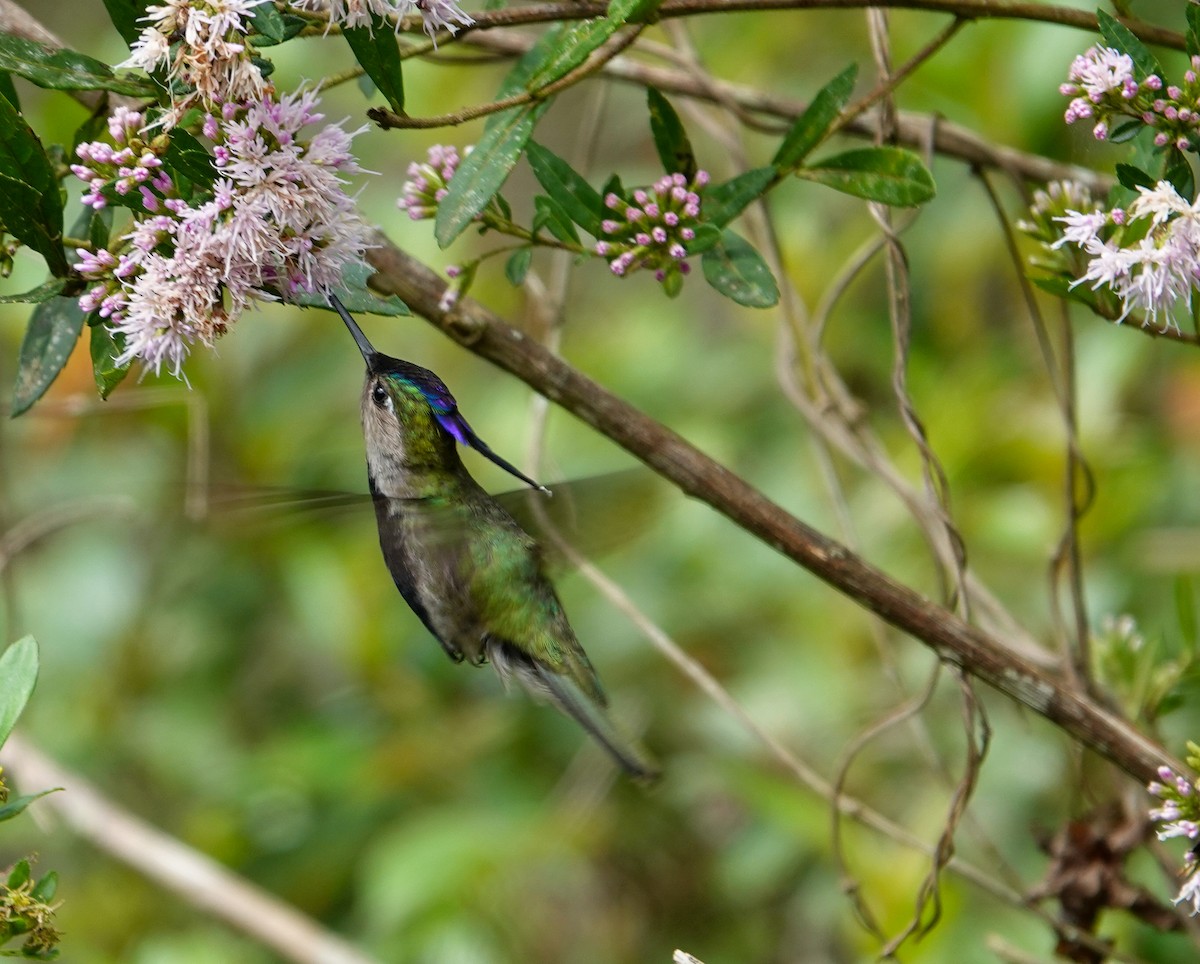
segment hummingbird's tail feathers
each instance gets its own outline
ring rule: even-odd
[[[629,776],[639,781],[650,782],[657,780],[661,773],[660,769],[641,748],[619,733],[601,705],[587,695],[569,676],[555,672],[507,642],[491,638],[487,644],[487,655],[505,684],[514,679],[538,702],[548,702],[573,719],[598,743],[602,746]]]

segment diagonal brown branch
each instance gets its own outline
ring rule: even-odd
[[[1180,766],[1163,749],[1086,696],[1081,695],[1005,647],[1001,641],[971,625],[864,561],[844,546],[806,525],[674,432],[612,394],[474,300],[464,299],[448,312],[439,305],[447,285],[433,270],[380,237],[369,259],[378,273],[373,283],[381,292],[397,294],[418,314],[459,343],[511,373],[630,452],[690,496],[699,499],[867,609],[930,647],[940,658],[983,681],[1062,728],[1066,733],[1145,783],[1154,778],[1158,765]]]

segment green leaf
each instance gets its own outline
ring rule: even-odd
[[[580,244],[580,238],[571,219],[562,208],[554,199],[544,196],[538,196],[534,198],[535,208],[535,215],[532,227],[535,234],[543,225],[560,241],[570,244]]]
[[[812,180],[851,195],[895,206],[913,206],[930,200],[935,195],[935,186],[931,175],[917,155],[905,149],[893,147],[876,147],[855,150],[824,159],[813,166],[797,169],[797,176]]]
[[[606,10],[606,17],[620,26],[631,22],[646,22],[653,18],[661,4],[663,0],[610,0]]]
[[[1146,130],[1146,125],[1140,118],[1120,124],[1105,137],[1108,142],[1118,144],[1127,142],[1133,139],[1144,130]]]
[[[7,648],[0,656],[0,747],[7,740],[36,685],[39,664],[37,644],[32,636],[25,636]]]
[[[0,220],[12,235],[42,255],[55,275],[65,275],[69,268],[61,243],[63,227],[62,201],[53,166],[36,135],[8,100],[0,96],[0,175],[5,179],[0,188]]]
[[[42,877],[35,885],[29,895],[34,899],[46,903],[50,903],[54,898],[57,892],[58,876],[56,872],[52,871]]]
[[[209,190],[216,182],[217,172],[213,157],[195,136],[181,127],[174,127],[170,133],[170,143],[163,157],[164,163],[171,171],[181,173],[203,190]]]
[[[505,274],[509,282],[515,287],[520,287],[523,283],[530,266],[532,257],[532,247],[523,247],[516,250],[507,260],[505,266]]]
[[[356,262],[343,267],[341,284],[331,289],[347,309],[354,312],[375,314],[387,316],[410,316],[412,311],[395,295],[382,297],[374,293],[367,285],[374,272],[370,266],[362,262]],[[292,303],[307,307],[315,307],[331,310],[327,299],[323,293],[300,293],[287,299]]]
[[[55,791],[53,788],[36,793],[19,796],[10,799],[0,806],[0,822],[12,819],[20,814],[33,802]]]
[[[20,111],[20,104],[18,96],[10,74],[7,71],[0,74],[0,96],[5,97],[16,110]]]
[[[702,223],[695,228],[695,237],[687,243],[686,248],[689,255],[701,254],[713,248],[722,241],[722,229],[712,223]]]
[[[530,78],[543,62],[549,58],[566,33],[568,25],[563,21],[549,28],[514,65],[505,77],[494,98],[498,101],[525,91]],[[506,115],[502,112],[490,116],[485,124],[485,129],[489,129],[497,123],[502,121]]]
[[[857,75],[857,64],[852,63],[820,90],[803,113],[794,123],[786,135],[772,162],[781,172],[788,172],[798,166],[804,159],[825,137],[851,95]]]
[[[37,219],[36,213],[44,197],[23,181],[0,174],[0,221],[10,233],[24,244],[44,257],[53,274],[61,276],[68,274],[68,267],[61,243],[61,228],[53,236],[43,221]]]
[[[1186,7],[1186,18],[1188,26],[1186,33],[1186,51],[1189,57],[1200,56],[1200,6],[1190,2]]]
[[[17,862],[10,873],[6,882],[7,886],[11,889],[17,889],[24,885],[31,877],[31,870],[29,862],[26,858]]]
[[[54,50],[35,42],[7,34],[0,34],[0,69],[24,77],[36,85],[48,89],[73,90],[105,90],[129,96],[153,96],[157,91],[156,85],[147,79],[136,77],[117,77],[105,63],[69,49]]]
[[[52,278],[36,288],[20,294],[0,296],[0,304],[27,303],[41,303],[59,294],[67,285],[69,279],[61,278]]]
[[[402,58],[396,35],[389,25],[374,14],[371,27],[343,28],[343,34],[357,61],[387,101],[390,108],[397,113],[403,113],[405,104],[402,73]]]
[[[779,291],[772,273],[760,254],[743,238],[728,229],[722,233],[721,243],[705,252],[702,258],[703,273],[708,283],[719,292],[746,307],[766,308],[774,306],[779,301]]]
[[[1136,68],[1136,77],[1140,81],[1150,74],[1164,75],[1162,69],[1155,57],[1149,50],[1131,31],[1112,16],[1103,10],[1097,10],[1097,16],[1100,32],[1107,45],[1131,57]]]
[[[1154,188],[1155,180],[1139,168],[1129,164],[1119,163],[1116,166],[1116,172],[1119,182],[1126,187],[1134,191],[1138,187]]]
[[[547,193],[575,223],[594,236],[599,237],[601,222],[607,213],[602,196],[564,160],[531,139],[526,146],[526,157],[539,183]]]
[[[11,412],[12,418],[22,414],[43,395],[65,364],[81,332],[84,315],[76,298],[59,296],[39,304],[35,309],[21,347]]]
[[[145,14],[146,8],[152,0],[104,0],[105,7],[113,24],[129,47],[138,39],[145,24],[138,22]]]
[[[1174,186],[1181,197],[1190,198],[1194,196],[1195,186],[1193,170],[1185,154],[1177,148],[1171,146],[1166,153],[1164,172],[1165,179]]]
[[[508,177],[529,140],[537,122],[550,104],[549,100],[503,112],[502,121],[487,129],[473,151],[463,159],[448,186],[448,193],[439,204],[435,224],[435,238],[442,249],[451,244],[487,206]]]
[[[98,393],[102,399],[107,399],[129,372],[130,364],[118,365],[116,360],[123,351],[124,345],[118,342],[109,328],[99,319],[90,329],[90,342],[89,346],[94,378]]]
[[[772,165],[747,171],[719,185],[707,188],[702,197],[702,214],[705,221],[720,227],[727,225],[751,203],[762,196],[778,177],[777,169]]]
[[[534,65],[525,82],[526,90],[535,91],[559,79],[583,63],[592,52],[598,48],[613,34],[620,24],[604,17],[576,22],[568,27],[556,45],[544,54],[540,63]]]
[[[651,129],[656,149],[666,174],[682,173],[690,183],[697,171],[697,163],[691,143],[678,115],[666,98],[655,88],[647,87],[647,96]]]
[[[258,36],[255,40],[255,46],[267,46],[282,43],[288,38],[287,25],[282,15],[271,2],[258,5],[251,10],[251,19],[253,29]]]

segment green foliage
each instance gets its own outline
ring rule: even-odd
[[[38,656],[36,643],[32,636],[27,636],[9,646],[0,657],[0,747],[6,741],[35,687],[38,673]]]
[[[821,89],[788,131],[771,162],[783,173],[798,167],[812,150],[824,140],[852,93],[858,69],[856,64],[851,64]]]
[[[535,141],[529,140],[526,149],[526,157],[539,183],[546,192],[573,221],[594,237],[600,236],[600,222],[606,215],[603,197],[564,160]]]
[[[693,148],[681,120],[667,99],[655,88],[647,87],[647,96],[652,137],[665,173],[681,172],[689,182],[693,179],[698,168]]]
[[[14,417],[28,410],[47,390],[64,366],[82,330],[84,316],[77,299],[59,295],[42,302],[35,308],[21,346],[19,364],[19,376],[14,386],[11,413]]]
[[[58,276],[65,275],[68,269],[61,243],[63,226],[62,203],[55,171],[39,139],[8,99],[0,97],[0,221],[8,232],[44,257],[52,273]]]
[[[0,947],[14,940],[23,940],[18,950],[0,950],[0,955],[39,960],[57,959],[59,934],[54,926],[54,908],[51,904],[57,889],[57,873],[51,872],[34,881],[29,859],[22,859],[15,864],[0,887]],[[27,636],[9,646],[0,656],[0,749],[5,743],[34,689],[38,673],[38,649],[33,637]],[[7,788],[0,779],[0,824],[21,814],[30,804],[52,790],[10,799]]]
[[[737,303],[748,307],[767,308],[777,303],[779,298],[778,287],[770,270],[760,254],[746,240],[727,228],[722,232],[720,243],[703,253],[702,263],[705,278],[714,288]]]
[[[1138,78],[1144,78],[1151,74],[1162,76],[1163,72],[1161,65],[1147,47],[1126,27],[1110,14],[1100,8],[1097,14],[1100,31],[1105,43],[1109,46],[1132,57]]]
[[[935,191],[932,175],[916,155],[904,148],[881,147],[858,149],[828,157],[796,171],[797,176],[820,183],[853,196],[894,206],[913,206],[925,203],[933,198]]]
[[[143,79],[116,76],[103,62],[67,49],[52,50],[38,43],[10,35],[0,35],[0,69],[24,78],[43,88],[62,90],[104,90],[119,94],[138,97],[153,96],[156,92],[155,84]]]
[[[379,91],[386,99],[392,111],[404,113],[404,91],[402,75],[402,59],[397,39],[391,25],[374,15],[370,26],[343,29],[342,33],[358,62]]]
[[[450,184],[448,193],[439,206],[435,226],[435,236],[440,246],[446,247],[465,230],[493,199],[522,155],[537,122],[550,104],[544,101],[524,107],[515,108],[496,116],[505,118],[489,127],[471,154],[464,158]]]

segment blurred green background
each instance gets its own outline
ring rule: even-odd
[[[31,631],[41,643],[42,675],[21,732],[118,802],[390,962],[665,962],[681,946],[708,964],[870,960],[880,943],[856,922],[832,853],[830,808],[786,774],[740,726],[678,673],[580,576],[559,579],[560,593],[621,717],[666,764],[665,780],[648,792],[618,778],[569,721],[503,691],[492,673],[451,664],[398,596],[380,559],[371,512],[183,516],[184,495],[198,468],[214,483],[366,491],[357,403],[363,363],[335,315],[273,307],[248,315],[217,347],[187,363],[191,391],[167,378],[130,378],[107,404],[95,400],[85,345],[42,403],[20,419],[0,421],[0,528],[51,526],[0,573],[0,644]],[[1050,640],[1048,561],[1062,528],[1063,429],[996,220],[979,185],[958,161],[934,159],[939,195],[903,234],[913,272],[914,328],[909,387],[950,480],[954,508],[974,568],[1039,640]],[[643,530],[599,563],[781,743],[828,775],[857,734],[921,688],[934,662],[924,647],[885,631],[895,667],[882,670],[869,616],[706,508],[665,490]],[[563,352],[586,373],[695,443],[810,524],[846,539],[804,422],[783,397],[774,374],[779,312],[740,309],[691,276],[680,299],[668,302],[648,275],[618,280],[594,262],[573,272]],[[1082,529],[1090,618],[1128,611],[1165,655],[1183,645],[1175,598],[1200,565],[1200,358],[1193,349],[1118,328],[1077,312],[1081,440],[1100,487]],[[35,808],[0,832],[0,865],[36,850],[40,869],[60,872],[65,961],[158,964],[272,961],[271,955],[74,837]],[[1047,25],[974,23],[901,89],[901,107],[938,113],[1007,145],[1108,169],[1122,154],[1062,125],[1058,84],[1091,35]],[[981,694],[996,732],[958,852],[1011,884],[1030,886],[1046,869],[1033,831],[1051,831],[1129,782],[1089,766],[1055,729],[990,692]],[[853,59],[871,76],[862,13],[783,13],[697,18],[687,26],[705,63],[720,77],[805,99]],[[376,346],[441,373],[482,437],[515,461],[529,444],[530,391],[413,319],[362,319]],[[827,333],[829,350],[898,464],[918,483],[920,467],[891,399],[892,344],[879,262],[848,290]],[[793,282],[811,307],[844,261],[875,229],[861,202],[797,181],[769,199]],[[643,184],[658,174],[640,89],[600,81],[562,97],[539,127],[539,140],[568,156],[583,136],[579,119],[604,100],[590,176]],[[932,842],[943,822],[950,792],[910,726],[868,744],[845,787]],[[462,261],[488,244],[468,234],[446,253],[395,208],[405,165],[436,141],[470,144],[479,126],[436,132],[366,132],[359,139],[362,208],[399,244],[437,267]],[[946,874],[942,922],[905,956],[919,961],[988,962],[995,935],[1041,959],[1055,942],[1047,927]],[[925,544],[901,505],[874,477],[837,463],[854,539],[869,560],[924,592],[938,591]],[[885,933],[908,921],[926,858],[848,823],[844,853]],[[405,79],[414,116],[487,100],[504,68],[409,63]],[[551,481],[629,467],[630,458],[565,413],[552,412],[546,446]],[[99,3],[25,4],[70,46],[113,63],[125,54]],[[278,49],[276,81],[285,89],[352,65],[343,43],[316,38]],[[74,102],[18,84],[27,116],[46,142],[69,142],[85,111]],[[956,688],[943,681],[921,716],[931,741],[957,773],[963,744]],[[1110,913],[1101,929],[1146,960],[1180,960],[1189,947]],[[0,305],[0,393],[12,386],[28,306]],[[496,264],[482,270],[472,295],[522,325],[525,306]],[[907,10],[893,14],[897,63],[915,51],[943,21]],[[352,83],[326,96],[326,116],[357,126],[368,101]],[[702,166],[728,178],[728,152],[689,122]],[[1169,749],[1200,733],[1194,701],[1163,724]],[[40,261],[23,257],[4,291],[24,291],[43,280]],[[526,212],[533,179],[522,166],[504,194]],[[1145,859],[1130,871],[1166,900],[1172,888]],[[493,467],[467,455],[471,469],[494,490],[511,487]],[[640,509],[620,502],[594,508],[601,524]],[[753,164],[770,158],[772,138],[749,135]],[[1009,216],[1020,216],[1020,198],[1004,186]]]

